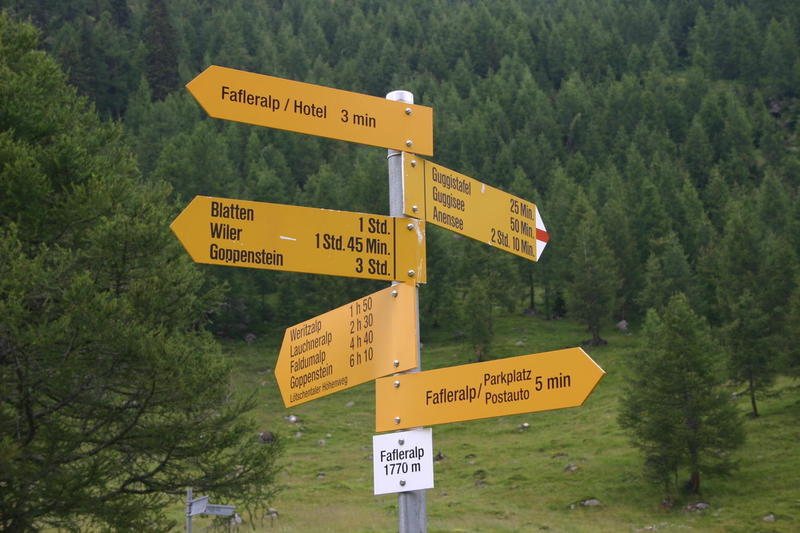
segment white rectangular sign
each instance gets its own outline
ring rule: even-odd
[[[235,505],[220,505],[208,504],[204,514],[227,516],[233,515],[235,509]]]
[[[189,505],[188,516],[195,516],[200,514],[204,514],[208,505],[209,496],[207,495],[196,499],[190,500]]]
[[[429,489],[434,487],[432,441],[432,432],[431,428],[420,429],[373,436],[373,457],[374,495]]]

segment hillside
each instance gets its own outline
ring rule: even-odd
[[[387,146],[300,129],[301,133],[211,117],[185,86],[211,67],[356,93],[385,104],[388,91],[406,89],[433,117],[433,153],[426,162],[515,196],[489,237],[470,239],[429,222],[412,248],[425,244],[426,271],[419,302],[425,370],[582,344],[609,374],[581,409],[449,424],[434,429],[435,448],[443,454],[429,499],[430,530],[621,530],[684,528],[735,531],[799,529],[796,450],[800,357],[800,6],[796,0],[551,0],[269,1],[243,0],[0,0],[0,489],[0,527],[19,532],[42,527],[170,530],[181,513],[166,506],[189,484],[259,510],[281,484],[272,529],[393,530],[395,499],[370,496],[369,449],[374,398],[369,384],[286,411],[280,404],[272,375],[279,331],[419,272],[404,266],[389,277],[388,230],[364,242],[369,254],[334,272],[325,269],[363,243],[318,218],[312,268],[257,270],[252,266],[283,266],[285,255],[265,244],[247,250],[239,237],[263,234],[230,223],[254,222],[256,201],[298,213],[302,206],[352,221],[388,215]],[[218,267],[185,253],[170,224],[198,196],[211,197],[211,245]],[[651,426],[640,425],[638,452],[618,424],[620,404],[635,381],[659,400],[643,404]],[[280,109],[270,90],[233,90],[230,82],[220,92],[226,105]],[[548,242],[541,258],[500,252],[515,226],[531,252],[540,233]],[[331,106],[331,116],[367,132],[378,123],[365,111]],[[441,219],[462,225],[458,191],[450,189],[439,202]],[[705,474],[732,454],[742,463],[733,477],[716,481]],[[683,491],[687,464],[703,471],[701,501]],[[668,331],[659,318],[678,299],[684,327]],[[652,361],[677,363],[647,380],[628,372]],[[297,101],[295,114],[327,118],[327,107]],[[251,446],[260,428],[284,435],[279,444]],[[728,414],[737,409],[735,424],[715,425],[711,412]],[[181,227],[209,228],[204,213]],[[670,342],[685,331],[704,343]],[[641,449],[649,449],[650,474],[643,475]],[[679,500],[670,510],[659,503],[674,493]],[[365,266],[385,277],[361,279]],[[703,431],[724,426],[730,439]],[[279,226],[275,217],[259,214],[259,222]],[[624,320],[632,336],[613,329]],[[748,439],[737,449],[739,425]],[[312,228],[310,216],[292,226]],[[711,507],[687,512],[698,501]]]
[[[761,418],[747,417],[748,403],[744,397],[736,402],[747,431],[747,443],[735,453],[741,468],[729,478],[707,480],[700,498],[684,494],[671,510],[661,506],[661,491],[643,478],[641,458],[615,420],[627,362],[636,356],[641,340],[634,334],[609,333],[609,345],[588,352],[608,373],[582,407],[563,410],[442,425],[433,427],[434,451],[446,457],[435,463],[435,488],[426,492],[430,532],[476,531],[509,532],[545,531],[570,532],[668,531],[681,530],[740,532],[790,532],[800,527],[800,450],[795,443],[800,436],[795,422],[800,411],[796,382],[781,380],[775,396],[765,400]],[[397,528],[397,496],[372,496],[371,438],[374,433],[374,386],[367,384],[289,409],[284,408],[271,370],[277,353],[277,335],[250,345],[240,342],[226,344],[226,352],[236,361],[235,388],[241,395],[255,390],[258,396],[258,429],[272,430],[288,441],[280,482],[284,489],[271,504],[280,516],[257,526],[257,531],[378,532]],[[498,335],[491,354],[499,358],[574,346],[585,334],[583,328],[569,321],[550,321],[539,318],[504,314],[497,324]],[[436,331],[422,351],[423,369],[448,367],[475,361],[464,343],[453,339],[451,331]],[[580,502],[595,498],[602,503],[596,507],[581,506]],[[707,502],[707,510],[689,510],[686,506]],[[296,423],[285,420],[290,414],[298,417]],[[769,514],[775,516],[775,522],[764,521]]]

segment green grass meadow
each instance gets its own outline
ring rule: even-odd
[[[738,532],[800,532],[800,389],[797,382],[781,378],[775,390],[780,393],[761,402],[761,418],[748,418],[749,402],[744,396],[738,400],[747,434],[746,445],[736,452],[741,468],[727,479],[703,479],[701,498],[683,498],[671,510],[661,506],[661,490],[642,477],[641,458],[615,420],[627,361],[636,356],[639,341],[636,335],[616,332],[609,327],[603,334],[610,344],[586,351],[608,373],[582,407],[440,425],[433,428],[434,453],[441,452],[446,458],[435,463],[435,487],[426,493],[429,532],[536,532],[709,531]],[[277,332],[273,338],[260,338],[256,343],[232,342],[225,346],[236,367],[235,386],[240,394],[258,393],[254,446],[260,429],[279,433],[286,445],[280,482],[283,490],[271,504],[280,516],[255,524],[243,524],[240,529],[273,532],[381,532],[398,530],[397,494],[373,496],[371,446],[374,433],[374,385],[369,383],[288,409],[284,408],[273,373],[281,335]],[[496,338],[491,352],[493,359],[577,346],[587,333],[574,322],[505,314],[496,320]],[[423,327],[422,369],[446,367],[474,362],[468,345],[447,331],[426,332]],[[687,505],[700,502],[710,505],[706,510],[687,510]],[[589,508],[578,503],[593,497],[602,503]],[[205,530],[206,519],[196,519],[194,532]],[[293,414],[300,420],[292,424],[283,417]],[[763,520],[770,513],[775,521]]]

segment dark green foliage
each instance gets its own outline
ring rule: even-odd
[[[800,377],[800,283],[796,283],[789,301],[787,317],[787,335],[785,339],[786,347],[786,358],[784,364],[787,371],[792,375],[796,377]]]
[[[137,56],[134,52],[136,45],[131,26],[131,13],[126,1],[118,0],[101,0],[90,2],[67,1],[55,3],[37,0],[33,2],[4,1],[2,7],[8,7],[12,13],[16,12],[24,16],[28,15],[46,34],[45,45],[57,58],[67,72],[70,83],[78,88],[81,94],[90,96],[101,114],[118,118],[124,113],[129,93],[134,89],[138,73]]]
[[[477,276],[472,276],[469,289],[464,299],[463,310],[463,319],[466,332],[466,337],[473,350],[478,362],[485,360],[489,353],[494,334],[492,317],[493,313],[488,280]]]
[[[153,98],[160,101],[179,86],[178,77],[178,61],[177,38],[165,0],[148,0],[145,18],[146,23],[145,28],[144,42],[147,50],[145,73],[151,89]]]
[[[685,291],[696,313],[706,316],[729,348],[751,342],[736,332],[755,331],[754,346],[766,346],[764,384],[779,374],[794,351],[788,340],[797,326],[790,312],[800,245],[800,158],[797,153],[800,74],[800,2],[787,0],[765,2],[658,0],[460,2],[449,0],[377,3],[372,0],[281,2],[182,0],[162,1],[72,0],[57,2],[8,0],[2,3],[12,16],[31,20],[44,31],[43,46],[61,61],[80,93],[88,95],[103,116],[119,117],[146,181],[169,180],[181,207],[197,193],[335,209],[387,213],[384,151],[310,136],[212,120],[181,87],[211,63],[383,97],[390,89],[410,89],[418,102],[434,108],[435,162],[537,203],[551,239],[539,263],[525,262],[437,228],[428,229],[428,282],[421,293],[422,328],[466,329],[458,316],[475,277],[488,285],[487,308],[539,308],[549,316],[569,315],[588,323],[585,303],[602,294],[596,327],[609,327],[609,319],[641,324],[650,305],[661,309],[676,290]],[[380,283],[297,274],[205,267],[214,279],[229,286],[221,311],[212,316],[214,332],[232,336],[279,329],[373,291]],[[49,169],[28,169],[24,157],[7,170],[6,190],[0,191],[0,213],[14,213],[39,233],[37,214],[50,204],[14,203],[22,191],[38,192]],[[68,166],[69,158],[52,155],[53,176],[102,174],[89,160]],[[584,222],[582,194],[595,214],[591,230]],[[578,250],[585,245],[602,252],[600,261]],[[19,87],[2,96],[20,100]],[[15,150],[0,138],[1,150]],[[617,274],[605,276],[613,263]]]
[[[636,298],[639,293],[643,277],[640,266],[637,249],[632,227],[634,225],[626,208],[626,203],[622,195],[612,192],[600,210],[599,215],[602,231],[617,260],[620,273],[625,273],[621,278],[614,315],[620,319],[631,318],[637,314]],[[615,191],[623,188],[618,178],[615,182]]]
[[[423,342],[428,328],[436,328],[445,327],[449,330],[463,329],[463,325],[459,322],[461,317],[457,311],[459,292],[460,273],[458,267],[460,254],[459,250],[461,238],[444,229],[428,225],[426,229],[427,271],[440,278],[440,283],[428,283],[420,287],[419,295],[420,301],[421,323]]]
[[[718,244],[710,250],[705,268],[715,273],[713,285],[716,292],[718,317],[722,327],[721,336],[727,349],[733,380],[746,385],[750,396],[754,415],[758,416],[757,395],[766,391],[775,379],[779,365],[784,318],[789,296],[793,289],[794,270],[796,262],[794,251],[756,215],[758,205],[751,207],[744,200],[730,202],[725,230]],[[762,188],[761,203],[776,196],[767,179]]]
[[[172,526],[163,509],[187,486],[202,487],[223,499],[234,498],[257,515],[275,491],[276,459],[281,445],[259,445],[245,413],[254,406],[251,400],[232,401],[229,396],[228,365],[206,327],[223,294],[189,262],[167,228],[176,211],[169,201],[170,185],[160,182],[143,183],[118,126],[102,122],[85,99],[77,96],[54,61],[36,48],[36,34],[30,26],[15,24],[0,14],[0,374],[0,528],[8,532],[58,528],[69,530],[162,531]]]
[[[768,173],[796,187],[800,174],[789,149],[794,139],[797,81],[800,68],[797,22],[800,11],[793,2],[772,2],[767,6],[724,2],[651,1],[636,6],[624,1],[574,3],[563,0],[543,4],[432,2],[378,6],[366,0],[333,5],[322,0],[294,3],[233,2],[223,6],[185,0],[133,2],[73,0],[53,5],[36,2],[7,2],[12,13],[31,17],[47,31],[46,45],[65,63],[73,81],[105,114],[122,115],[144,173],[168,179],[185,202],[195,194],[223,194],[340,209],[364,209],[383,204],[384,178],[375,150],[359,152],[336,141],[204,120],[204,113],[180,87],[210,63],[382,96],[395,87],[414,91],[418,102],[435,108],[436,161],[495,186],[544,195],[541,212],[555,240],[534,270],[548,300],[565,289],[564,281],[571,276],[569,239],[558,237],[573,226],[565,208],[574,198],[555,198],[549,189],[562,170],[588,190],[605,191],[593,201],[621,270],[622,284],[616,295],[615,317],[638,321],[644,310],[636,304],[652,242],[675,232],[693,270],[713,237],[706,219],[719,231],[724,227],[724,209],[733,186],[757,186]],[[347,185],[329,193],[319,192],[322,175],[338,176]],[[280,318],[274,298],[260,298],[258,315]],[[276,296],[278,282],[256,285]],[[433,271],[430,284],[448,283]],[[294,280],[301,293],[316,289]],[[467,287],[469,275],[455,282]],[[792,204],[796,192],[786,189]]]
[[[152,176],[172,183],[177,196],[183,200],[188,201],[196,195],[202,195],[237,198],[243,183],[228,153],[230,143],[226,142],[224,135],[217,131],[216,124],[209,121],[196,122],[192,131],[177,135],[162,149]]]
[[[769,94],[775,97],[798,96],[798,74],[798,63],[800,59],[800,50],[796,37],[792,35],[793,30],[790,22],[786,19],[779,20],[771,19],[767,29],[765,39],[761,50],[762,82]]]
[[[579,196],[576,214],[578,223],[570,259],[572,275],[566,286],[566,300],[569,314],[585,324],[592,337],[588,343],[592,345],[600,345],[605,343],[600,334],[603,324],[609,320],[615,305],[615,297],[620,284],[618,265],[602,231],[597,214],[588,204],[586,199]]]
[[[693,312],[685,296],[680,293],[671,298],[661,314],[649,310],[643,330],[647,345],[644,351],[631,357],[629,381],[622,399],[619,417],[620,424],[631,432],[633,444],[643,452],[645,471],[664,488],[665,498],[671,499],[675,496],[680,471],[687,470],[690,477],[686,486],[692,493],[699,493],[701,475],[726,474],[735,466],[728,453],[743,443],[743,427],[728,393],[722,386],[725,380],[717,348],[711,337],[709,327],[702,317]]]
[[[757,393],[761,393],[768,389],[774,381],[778,363],[768,338],[764,333],[768,330],[771,317],[760,309],[753,295],[749,290],[745,291],[729,304],[729,311],[733,317],[722,330],[722,336],[729,355],[730,373],[735,382],[745,384],[747,393],[750,398],[753,416],[758,416]]]
[[[675,234],[671,232],[668,236],[653,244],[653,251],[645,266],[645,276],[643,289],[639,294],[639,304],[643,309],[654,308],[658,310],[663,309],[672,297],[676,294],[696,295],[697,293],[692,271],[681,246]]]

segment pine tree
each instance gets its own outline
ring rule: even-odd
[[[651,240],[665,237],[670,231],[671,221],[660,192],[653,181],[650,171],[638,177],[638,188],[634,188],[629,201],[636,207],[632,218],[637,246],[640,252],[640,257],[643,262],[647,255],[648,244]]]
[[[785,344],[784,350],[785,358],[783,362],[786,372],[795,377],[800,377],[800,278],[796,274],[795,287],[790,297],[786,321]]]
[[[679,293],[671,298],[662,314],[649,310],[644,328],[645,348],[629,361],[630,378],[621,401],[619,420],[621,426],[630,431],[633,444],[643,452],[645,472],[662,487],[666,498],[671,501],[675,497],[678,473],[683,469],[688,470],[689,480],[686,486],[693,494],[699,494],[702,475],[728,474],[735,465],[729,453],[742,444],[744,437],[742,426],[728,392],[723,389],[724,373],[720,367],[718,349],[712,340],[707,322],[692,310],[685,296]]]
[[[615,305],[615,297],[620,284],[620,277],[616,260],[604,234],[598,230],[601,226],[597,215],[584,196],[578,199],[579,211],[579,220],[569,266],[571,277],[567,285],[566,300],[569,314],[586,325],[592,337],[588,342],[592,345],[606,344],[600,334],[603,322],[610,319]]]
[[[146,27],[145,42],[147,49],[146,74],[154,100],[161,100],[171,92],[178,88],[178,60],[177,41],[174,28],[165,0],[148,0],[146,15],[147,23]]]
[[[755,173],[755,156],[753,126],[748,111],[738,97],[731,92],[726,92],[723,99],[724,103],[724,126],[719,139],[719,147],[721,158],[720,166],[727,179],[735,182],[744,183]]]
[[[478,362],[483,361],[488,355],[494,335],[493,318],[493,312],[488,280],[477,276],[470,277],[469,288],[466,295],[463,308],[467,339],[471,346]]]
[[[640,291],[642,283],[642,271],[631,222],[629,206],[626,201],[626,188],[616,168],[612,167],[605,172],[594,174],[599,178],[607,189],[604,201],[599,196],[595,201],[597,205],[602,205],[599,214],[603,233],[607,236],[608,242],[617,260],[622,279],[615,314],[620,318],[629,319],[636,310],[635,296]]]
[[[783,234],[789,223],[792,202],[783,182],[779,178],[774,171],[768,171],[759,187],[755,202],[754,216],[764,223],[769,230],[778,234]]]
[[[219,305],[222,291],[202,276],[167,229],[175,211],[169,201],[169,187],[161,181],[142,182],[117,125],[103,123],[83,98],[78,98],[52,60],[40,51],[31,27],[10,22],[0,15],[0,169],[0,424],[0,485],[0,530],[11,532],[45,529],[139,531],[167,530],[172,524],[164,509],[185,486],[201,487],[221,498],[232,497],[261,513],[274,493],[280,443],[256,445],[253,427],[244,414],[254,406],[254,399],[231,399],[228,381],[229,367],[207,330],[208,317]]]
[[[713,163],[714,153],[703,125],[697,116],[695,116],[688,131],[686,141],[684,144],[684,158],[693,182],[698,188],[703,188],[709,180],[709,175],[711,167]]]
[[[546,223],[551,242],[558,243],[558,253],[553,244],[549,245],[549,249],[538,262],[545,282],[545,292],[544,297],[545,309],[548,316],[564,315],[563,294],[567,279],[571,270],[569,264],[569,251],[574,249],[575,230],[576,220],[572,215],[574,200],[579,193],[580,189],[573,179],[559,166],[554,169],[552,180],[546,199],[547,219]]]
[[[752,416],[759,416],[757,394],[765,390],[774,383],[777,360],[773,353],[775,348],[770,346],[764,332],[768,331],[770,316],[762,311],[750,290],[745,290],[730,303],[727,311],[734,317],[722,328],[722,337],[728,352],[730,374],[735,381],[746,385],[751,404]]]
[[[674,233],[670,233],[667,237],[657,240],[651,247],[653,251],[646,264],[644,286],[638,298],[638,302],[643,309],[653,308],[659,311],[664,308],[674,295],[680,293],[688,295],[696,294],[695,285],[692,272],[681,245]]]
[[[680,188],[677,192],[677,197],[674,208],[673,227],[686,253],[690,264],[694,266],[702,252],[714,236],[714,228],[703,205],[698,190],[690,179],[684,174]]]
[[[800,51],[797,40],[793,33],[790,23],[785,19],[779,22],[772,18],[767,28],[765,40],[761,53],[762,82],[766,87],[769,94],[774,97],[796,96],[799,92],[797,73],[795,66],[800,57]]]
[[[153,175],[170,182],[174,187],[176,195],[188,202],[197,194],[233,198],[238,198],[243,182],[239,177],[234,161],[229,152],[230,145],[221,133],[215,131],[218,124],[207,119],[196,123],[190,132],[179,134],[171,138],[160,153]]]
[[[758,219],[751,216],[745,207],[747,199],[730,202],[725,231],[710,255],[710,271],[714,276],[718,313],[722,324],[721,335],[727,349],[732,379],[746,385],[751,400],[753,416],[758,416],[757,397],[768,390],[775,378],[778,367],[778,344],[774,339],[780,330],[787,299],[792,289],[794,257],[783,240],[772,235]]]
[[[730,186],[722,175],[718,167],[715,167],[711,169],[708,185],[701,194],[707,215],[715,231],[720,233],[724,229],[726,208],[731,198],[731,193]]]
[[[462,281],[459,270],[453,267],[454,260],[459,254],[458,249],[460,242],[464,240],[458,235],[428,223],[426,227],[426,248],[427,252],[426,267],[429,272],[437,274],[429,277],[427,284],[420,286],[419,297],[421,317],[421,323],[434,328],[446,327],[452,329],[455,325],[451,319],[453,315],[452,311],[458,307],[459,301],[460,284]]]

